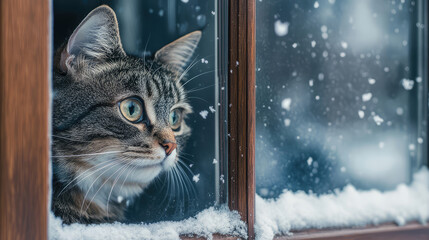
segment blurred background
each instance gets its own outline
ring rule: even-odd
[[[427,77],[426,38],[424,29],[427,25],[426,1],[402,0],[324,0],[312,1],[289,0],[256,0],[256,62],[257,89],[256,172],[257,194],[265,198],[277,197],[284,189],[320,193],[327,193],[351,183],[360,190],[373,188],[384,190],[393,188],[399,184],[409,182],[413,172],[425,161],[427,142],[425,118],[427,109],[426,86]]]
[[[177,188],[173,191],[168,192],[166,182],[163,177],[149,187],[141,197],[136,200],[128,212],[128,219],[132,222],[150,222],[164,220],[177,220],[192,216],[197,212],[215,204],[216,198],[216,183],[223,184],[216,176],[216,168],[219,164],[212,164],[216,157],[215,142],[216,136],[215,132],[216,114],[211,111],[210,107],[217,108],[215,91],[216,81],[214,72],[215,68],[215,1],[179,0],[150,0],[146,1],[134,0],[123,1],[119,0],[78,0],[74,1],[62,0],[53,0],[54,17],[53,21],[54,29],[54,50],[66,41],[76,27],[91,10],[103,4],[107,4],[115,11],[117,15],[122,43],[127,54],[143,57],[152,55],[163,46],[188,33],[197,30],[202,30],[202,38],[193,58],[198,63],[189,71],[188,78],[196,77],[185,86],[189,93],[189,99],[194,110],[187,123],[192,129],[193,133],[187,144],[182,160],[189,166],[194,174],[187,174],[193,186],[188,185],[188,189]],[[206,119],[199,114],[202,110],[208,112]],[[193,176],[198,176],[199,182],[192,181]]]

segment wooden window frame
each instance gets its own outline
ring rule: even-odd
[[[50,81],[51,46],[50,0],[1,0],[0,5],[0,89],[1,93],[0,138],[0,239],[48,239],[49,190],[50,114],[49,90],[51,86]],[[230,208],[239,212],[243,221],[247,222],[249,239],[254,239],[255,207],[255,116],[256,112],[255,87],[255,50],[256,46],[255,31],[256,0],[219,0],[219,5],[228,8],[227,40],[228,48],[228,60],[225,83],[228,90],[228,109],[223,117],[228,119],[228,130],[229,134],[227,144],[228,166],[228,204]],[[307,231],[297,233],[293,236],[279,236],[275,239],[358,239],[426,239],[429,235],[429,227],[418,224],[409,224],[403,227],[388,225],[373,228]],[[216,239],[236,239],[231,237],[215,236]]]

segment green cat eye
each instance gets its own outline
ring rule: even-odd
[[[120,103],[119,107],[122,115],[129,121],[134,123],[140,121],[142,118],[143,112],[143,108],[142,103],[137,99],[133,98],[129,98],[120,102]]]
[[[169,117],[169,123],[172,129],[175,130],[179,130],[181,125],[182,119],[182,112],[180,110],[176,109],[172,111],[171,110]]]

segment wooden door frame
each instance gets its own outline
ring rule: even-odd
[[[49,115],[50,35],[50,4],[49,0],[1,0],[0,5],[0,85],[1,97],[0,120],[0,239],[47,239],[48,233],[47,221],[48,217],[49,167],[49,129],[50,119]]]
[[[248,235],[250,239],[254,239],[255,207],[255,153],[256,103],[255,86],[256,82],[255,75],[255,51],[256,47],[255,20],[256,10],[255,8],[256,0],[230,0],[228,4],[228,34],[228,64],[229,68],[228,87],[228,120],[229,132],[228,145],[229,149],[228,154],[228,196],[230,209],[236,210],[240,213],[242,220],[246,222],[248,227]]]

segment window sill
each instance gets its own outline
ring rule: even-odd
[[[327,230],[309,230],[305,231],[295,232],[293,236],[278,236],[274,239],[279,240],[284,240],[289,239],[293,240],[308,239],[331,239],[335,240],[346,239],[383,239],[396,240],[403,239],[424,240],[422,239],[429,240],[429,225],[423,225],[419,223],[411,223],[404,226],[398,226],[392,223],[393,224],[387,224],[375,227],[360,228],[352,229],[343,229],[337,230],[333,229]]]

